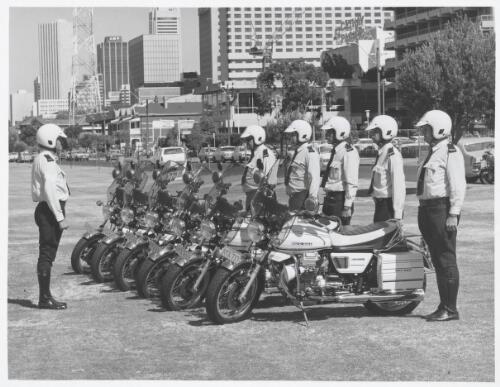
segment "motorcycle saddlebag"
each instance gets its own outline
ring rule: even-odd
[[[377,282],[379,291],[395,291],[419,289],[423,289],[424,269],[423,258],[421,254],[415,251],[405,251],[407,252],[383,253],[376,254],[377,260]]]

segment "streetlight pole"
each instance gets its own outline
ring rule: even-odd
[[[379,116],[381,113],[381,106],[380,91],[381,93],[380,86],[380,46],[379,41],[380,40],[376,39],[376,56],[377,76],[377,111]]]

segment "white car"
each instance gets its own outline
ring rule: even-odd
[[[332,144],[324,143],[323,143],[317,146],[320,156],[320,170],[322,174],[325,171],[331,155],[332,148],[333,148]]]
[[[182,147],[159,147],[156,151],[153,157],[153,162],[159,161],[160,165],[164,164],[168,161],[172,161],[176,163],[181,165],[185,165],[187,161],[187,157],[185,149]]]
[[[375,150],[378,148],[376,144],[374,144],[373,140],[370,138],[360,138],[356,144],[354,144],[359,153],[371,147],[375,149]]]
[[[16,152],[10,152],[9,155],[9,162],[13,162],[17,161],[18,157],[18,153]]]

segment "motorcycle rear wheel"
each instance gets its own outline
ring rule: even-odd
[[[104,282],[108,282],[113,280],[113,267],[115,260],[119,253],[121,249],[118,240],[117,242],[110,244],[99,242],[92,256],[91,263],[91,270],[92,276],[95,280],[95,281],[100,283]]]
[[[207,289],[206,302],[206,309],[209,319],[216,324],[223,324],[239,322],[248,318],[257,303],[263,288],[262,277],[263,276],[259,275],[247,294],[246,300],[242,303],[237,299],[245,287],[249,279],[248,273],[251,267],[250,264],[243,264],[230,271],[224,268],[219,268],[215,274]]]
[[[211,277],[211,273],[207,272],[196,292],[192,288],[200,274],[200,268],[204,261],[202,260],[196,260],[182,267],[175,264],[173,264],[162,278],[160,289],[160,295],[162,306],[169,310],[175,311],[197,307],[205,296]]]
[[[155,261],[148,259],[141,263],[137,273],[136,284],[136,289],[140,297],[149,298],[159,297],[161,280],[170,264],[170,258],[161,258]]]
[[[482,170],[480,174],[480,178],[481,182],[485,184],[485,183],[492,184],[494,183],[494,171],[492,170]]]
[[[98,242],[102,237],[102,235],[97,235],[88,239],[82,238],[78,241],[73,250],[71,256],[71,265],[74,271],[79,274],[90,273],[90,261],[95,250]]]
[[[122,250],[116,259],[113,269],[113,274],[114,280],[118,288],[122,291],[127,291],[134,287],[136,282],[135,278],[140,261],[141,262],[147,257],[148,245],[141,245],[132,250],[126,248]]]

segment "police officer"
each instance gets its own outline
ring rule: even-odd
[[[439,110],[431,110],[424,114],[416,126],[422,129],[425,142],[429,144],[430,149],[427,158],[418,168],[417,195],[420,204],[418,211],[418,225],[424,239],[428,245],[435,270],[440,300],[437,310],[424,317],[430,321],[438,321],[459,320],[459,315],[456,304],[459,285],[459,273],[456,260],[456,241],[457,229],[461,210],[465,196],[466,186],[464,160],[463,156],[456,146],[449,142],[452,126],[451,119],[447,113]]]
[[[318,152],[310,142],[312,135],[312,129],[310,124],[303,120],[294,120],[283,133],[295,134],[295,140],[297,147],[285,173],[285,184],[287,192],[289,196],[289,207],[290,211],[296,211],[304,209],[304,203],[308,197],[318,204],[318,194],[320,183],[320,158]]]
[[[403,166],[403,160],[400,151],[390,141],[397,135],[398,129],[397,123],[392,117],[385,115],[379,115],[374,118],[365,130],[369,132],[373,141],[378,147],[378,153],[372,171],[372,175],[370,185],[368,192],[372,197],[375,203],[375,211],[373,221],[378,222],[384,221],[390,219],[402,220],[406,193],[405,177]]]
[[[349,225],[354,209],[354,201],[358,186],[359,162],[359,156],[358,152],[351,144],[346,141],[349,138],[351,129],[350,124],[344,117],[336,116],[327,121],[321,129],[326,131],[326,136],[328,140],[333,146],[329,160],[320,185],[325,189],[325,195],[323,207],[323,213],[326,215],[334,215],[340,218],[343,225]]]
[[[241,183],[246,196],[246,210],[249,211],[251,201],[257,190],[258,186],[255,182],[253,176],[256,171],[261,168],[263,173],[267,176],[269,173],[268,183],[275,186],[277,182],[277,165],[275,165],[277,158],[273,150],[265,144],[266,138],[266,131],[260,126],[256,125],[252,125],[247,127],[241,135],[240,138],[248,143],[247,145],[251,151],[251,157],[244,170]]]
[[[65,204],[69,196],[69,188],[67,184],[65,174],[56,162],[55,150],[58,141],[65,142],[66,136],[59,126],[52,124],[45,124],[38,129],[36,138],[40,151],[34,160],[32,167],[31,192],[33,201],[38,203],[34,215],[36,223],[39,229],[39,254],[37,266],[37,271],[39,286],[39,308],[46,309],[66,309],[66,303],[56,301],[51,294],[50,287],[51,268],[56,255],[62,233],[68,226],[65,219]]]

